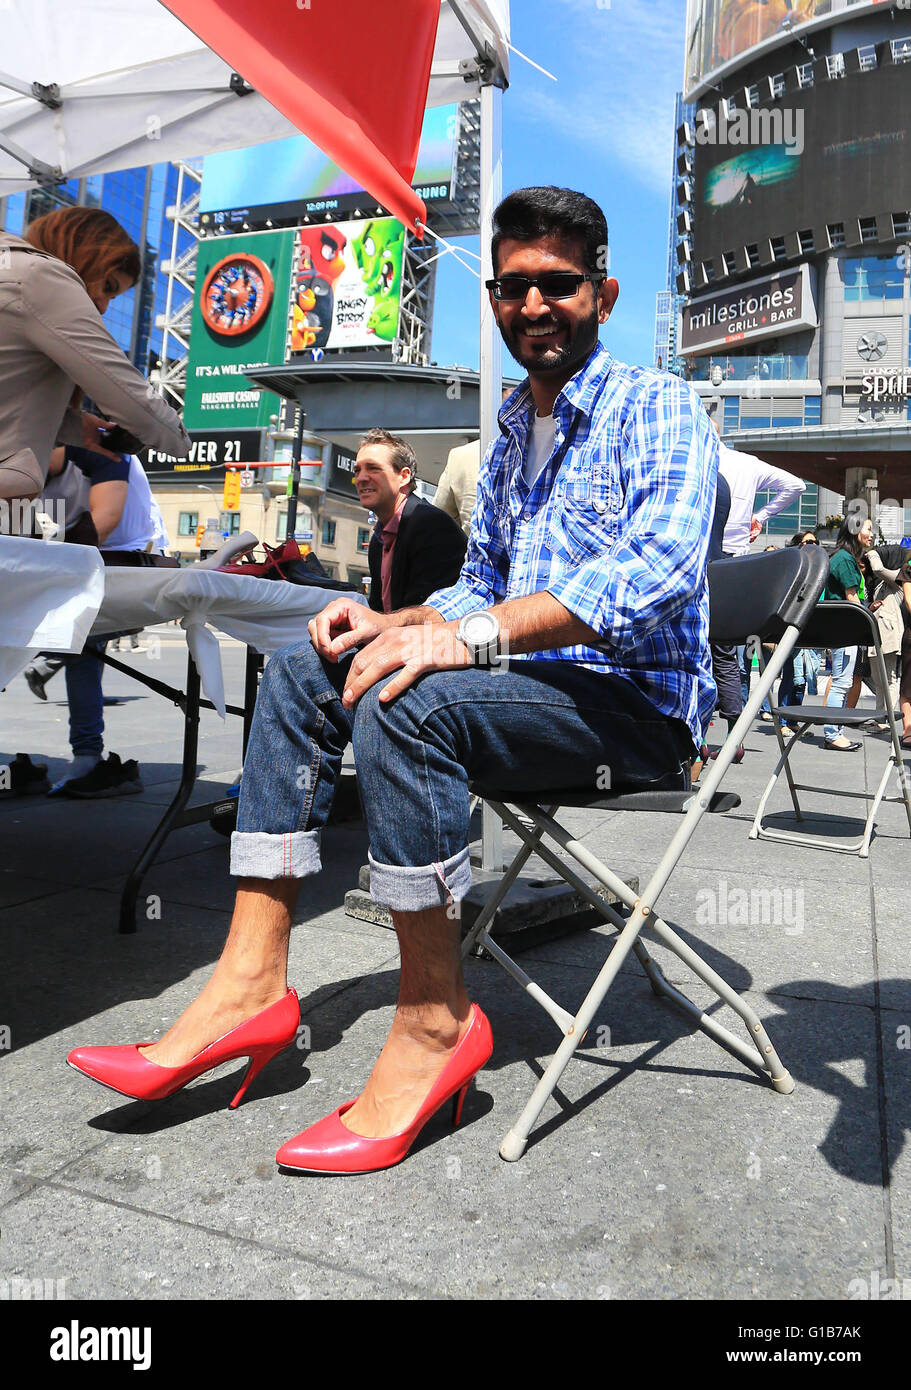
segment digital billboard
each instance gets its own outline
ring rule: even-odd
[[[186,382],[184,421],[188,430],[230,430],[262,428],[279,407],[278,397],[246,382],[244,373],[251,368],[284,364],[287,332],[289,287],[295,231],[285,230],[203,240],[199,243]]]
[[[715,114],[711,121],[696,118],[693,181],[694,261],[719,261],[723,254],[796,232],[812,232],[817,250],[827,248],[827,225],[846,224],[847,243],[852,244],[848,222],[911,209],[911,141],[906,114],[911,107],[911,65],[894,65],[873,72],[852,74],[786,95],[769,110]]]
[[[391,217],[365,221],[333,223],[301,228],[297,231],[297,258],[291,286],[291,353],[383,346],[391,343],[398,335],[405,233],[403,225]]]
[[[304,135],[205,157],[200,195],[200,223],[205,227],[238,227],[245,221],[290,220],[313,216],[336,219],[360,209],[369,195]],[[458,141],[459,107],[454,104],[426,111],[417,165],[412,184],[426,204],[445,202],[453,198]]]
[[[724,68],[811,25],[844,19],[849,11],[869,9],[892,0],[688,0],[686,42],[686,78],[687,100],[712,83]]]

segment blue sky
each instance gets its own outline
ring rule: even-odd
[[[503,98],[504,192],[523,185],[552,183],[577,188],[598,201],[608,217],[612,273],[620,281],[620,299],[601,338],[622,361],[652,364],[656,293],[665,287],[670,176],[673,151],[675,95],[683,83],[685,0],[580,0],[512,0],[512,44],[558,76],[556,84],[513,55],[510,88]],[[441,261],[438,275],[432,357],[440,364],[478,365],[477,281],[448,256]],[[516,364],[504,353],[504,374],[518,374]],[[477,251],[477,238],[458,243]]]

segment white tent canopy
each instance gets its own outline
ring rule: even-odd
[[[156,0],[24,0],[4,12],[0,53],[0,198],[47,181],[73,178],[248,146],[297,134],[295,128],[256,92],[241,96],[231,87],[233,71]],[[505,75],[508,71],[509,0],[443,0],[427,104],[434,107],[478,95],[478,81],[467,82],[459,67],[486,50]]]

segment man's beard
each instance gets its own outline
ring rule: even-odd
[[[594,308],[590,317],[577,325],[571,336],[560,346],[553,347],[543,356],[531,352],[523,356],[518,340],[519,332],[508,332],[500,325],[501,337],[511,356],[531,375],[571,374],[587,360],[597,343],[599,324],[597,308]]]

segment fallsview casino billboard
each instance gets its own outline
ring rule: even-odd
[[[725,71],[762,50],[786,42],[794,33],[804,37],[809,29],[844,20],[848,15],[874,9],[879,4],[894,3],[894,0],[688,0],[686,38],[686,100],[691,101],[704,92]]]

